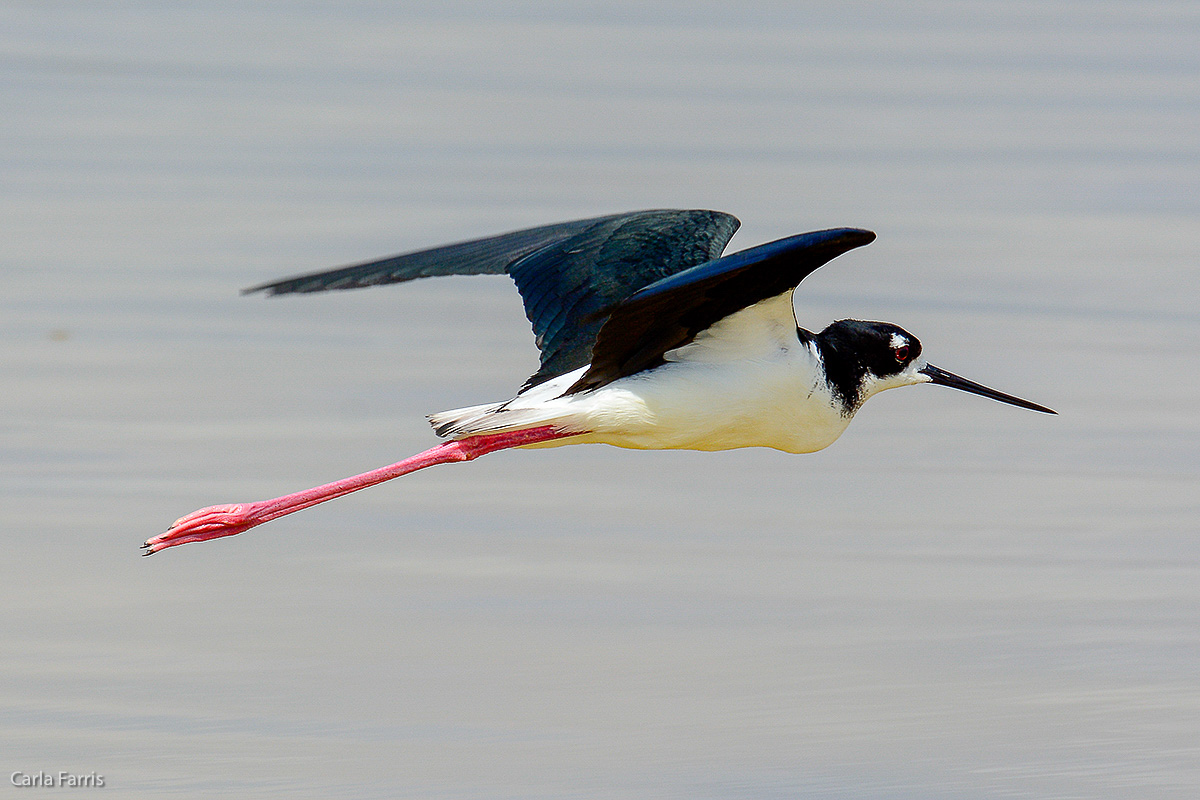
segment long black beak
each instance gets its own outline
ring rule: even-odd
[[[931,383],[950,387],[1028,409],[1045,413],[1056,414],[1052,409],[994,390],[931,365],[927,365],[918,371],[929,377]]]

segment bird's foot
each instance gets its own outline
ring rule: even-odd
[[[239,534],[267,520],[257,513],[256,503],[215,505],[198,510],[178,519],[163,533],[147,540],[142,546],[147,556],[174,546]]]

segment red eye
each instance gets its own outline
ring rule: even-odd
[[[904,363],[908,358],[909,354],[909,350],[908,346],[900,346],[895,348],[894,349],[894,354],[898,363]]]

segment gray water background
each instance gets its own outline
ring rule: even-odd
[[[1194,798],[1200,795],[1200,279],[1200,7],[1191,2],[560,3],[136,2],[4,2],[0,19],[0,795],[44,796],[9,784],[12,771],[104,775],[105,789],[54,789],[54,796],[380,798]],[[1051,418],[930,386],[874,397],[840,441],[821,454],[637,452],[594,446],[502,454],[420,473],[228,539],[138,559],[138,544],[197,506],[275,496],[394,461],[433,444],[424,413],[509,396],[537,362],[517,295],[505,278],[448,279],[356,292],[268,300],[237,289],[280,276],[546,222],[648,207],[716,207],[743,219],[733,250],[804,230],[846,225],[876,229],[879,240],[815,273],[796,296],[800,324],[816,329],[841,316],[890,320],[918,334],[932,363],[1058,409]]]

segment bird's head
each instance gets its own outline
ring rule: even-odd
[[[922,347],[918,339],[898,326],[890,323],[854,320],[838,320],[814,337],[822,356],[826,377],[835,397],[842,405],[844,414],[852,416],[868,398],[886,389],[922,383],[931,383],[947,386],[1025,408],[1051,414],[1057,413],[1048,408],[995,390],[932,366],[921,357]]]

